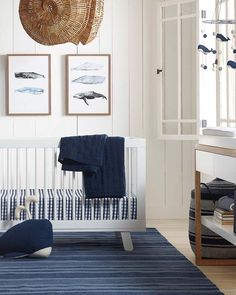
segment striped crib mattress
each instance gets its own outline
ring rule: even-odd
[[[63,212],[64,208],[64,198],[65,200],[65,220],[73,220],[73,189],[67,189],[64,190],[60,189],[39,189],[36,191],[32,189],[27,190],[27,195],[25,189],[18,190],[14,189],[6,190],[0,190],[0,214],[1,212],[0,220],[15,220],[15,209],[17,205],[17,196],[19,196],[19,205],[25,205],[25,197],[31,195],[37,195],[39,198],[39,203],[30,203],[30,211],[33,219],[41,219],[46,218],[52,220],[64,220]],[[135,195],[132,195],[129,199],[127,195],[122,198],[106,198],[84,199],[82,190],[75,190],[75,220],[125,220],[129,218],[129,207],[130,209],[130,219],[137,219],[137,199]],[[25,212],[21,212],[20,220],[25,220],[26,216]],[[47,198],[47,210],[45,210],[45,201]],[[56,209],[55,211],[54,204],[56,200]],[[9,204],[9,211],[8,208],[8,202]]]

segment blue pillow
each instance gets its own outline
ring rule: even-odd
[[[28,256],[40,250],[47,248],[52,247],[53,241],[53,233],[51,221],[44,219],[41,220],[27,220],[12,227],[5,233],[0,237],[0,256],[9,257],[17,257]]]

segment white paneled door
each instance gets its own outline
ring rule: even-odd
[[[197,48],[198,8],[197,1],[193,0],[173,0],[168,1],[161,1],[158,10],[159,17],[160,21],[159,26],[160,52],[157,73],[159,87],[159,105],[158,128],[159,138],[164,139],[189,140],[196,139],[199,130],[198,121],[197,82]]]

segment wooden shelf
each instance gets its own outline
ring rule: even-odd
[[[221,236],[228,241],[233,244],[236,245],[236,235],[233,230],[233,225],[223,225],[216,221],[215,220],[213,216],[205,216],[201,218],[202,222],[202,224],[214,232]]]

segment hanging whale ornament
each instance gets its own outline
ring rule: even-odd
[[[227,42],[231,39],[229,37],[225,37],[225,36],[219,33],[216,35],[216,38],[218,41]]]
[[[216,54],[216,50],[212,49],[213,48],[209,49],[205,46],[200,44],[199,46],[198,44],[198,51],[201,52],[206,55],[210,53]]]
[[[231,69],[236,69],[236,62],[231,60],[230,59],[227,63],[227,66],[233,68]]]
[[[202,64],[199,66],[205,70],[207,70],[207,66],[204,64]]]

